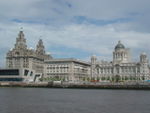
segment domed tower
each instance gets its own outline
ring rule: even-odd
[[[147,56],[146,53],[142,53],[140,56],[140,62],[141,66],[140,71],[142,75],[141,75],[143,80],[145,80],[149,79],[149,61]]]
[[[113,54],[113,62],[114,64],[123,63],[128,63],[129,62],[131,58],[130,59],[130,54],[129,49],[125,48],[125,46],[120,42],[122,41],[118,41],[118,43],[115,47]]]
[[[17,38],[16,39],[15,47],[13,49],[9,50],[6,56],[6,67],[9,68],[25,68],[23,67],[27,68],[28,66],[28,58],[27,60],[26,55],[28,55],[27,51],[28,51],[26,43],[26,40],[23,32],[22,29],[19,33]]]
[[[95,55],[94,54],[91,58],[91,77],[95,77],[95,67],[96,65],[97,59]]]
[[[91,64],[94,65],[96,64],[97,59],[95,55],[94,54],[91,58]]]
[[[26,40],[24,37],[24,35],[23,31],[20,31],[17,38],[16,39],[15,49],[27,49]]]
[[[142,53],[140,56],[140,62],[143,63],[148,63],[148,59],[146,53]]]
[[[40,39],[36,47],[36,53],[40,55],[44,55],[45,53],[45,47],[44,47],[42,39]]]

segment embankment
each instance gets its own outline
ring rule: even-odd
[[[52,82],[47,82],[35,83],[31,83],[15,82],[1,82],[0,85],[0,87],[17,87],[32,88],[30,87],[35,88],[70,88],[74,89],[72,88],[87,89],[128,89],[143,90],[150,90],[150,84],[140,83],[131,83],[133,84],[129,83],[124,84],[120,83],[113,83],[109,84],[111,83],[105,84],[94,84],[96,83],[85,84],[77,83],[79,84],[75,83],[77,84],[73,83],[58,83],[56,84]]]

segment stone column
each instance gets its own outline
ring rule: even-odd
[[[74,81],[74,62],[71,62],[70,67],[70,73],[69,80]]]

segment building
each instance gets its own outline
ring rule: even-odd
[[[150,79],[150,70],[148,58],[146,54],[145,53],[141,53],[139,62],[132,62],[131,60],[130,49],[126,48],[125,47],[120,41],[119,41],[117,45],[115,47],[113,54],[113,61],[109,62],[105,61],[101,61],[97,60],[96,56],[92,56],[91,59],[91,78],[101,80],[117,81],[132,80],[146,80]]]
[[[145,53],[141,53],[139,62],[135,62],[131,61],[130,49],[125,47],[119,40],[118,44],[115,46],[113,54],[113,59],[111,62],[105,61],[99,61],[96,56],[92,56],[91,59],[91,63],[89,63],[79,60],[71,58],[63,59],[57,59],[48,54],[46,54],[44,45],[41,39],[39,41],[37,45],[35,50],[33,49],[29,49],[27,46],[25,37],[23,31],[20,31],[17,38],[16,37],[16,42],[13,49],[9,50],[7,54],[6,55],[6,69],[8,69],[8,71],[15,70],[31,70],[27,72],[33,72],[35,78],[34,80],[41,77],[46,78],[52,78],[56,80],[57,79],[67,81],[81,81],[86,79],[103,80],[114,81],[135,80],[149,80],[150,78],[150,70],[149,61],[147,56]],[[21,76],[26,76],[22,73],[20,77],[24,79],[23,81],[29,81],[31,80],[29,76],[27,77],[23,77]],[[3,76],[3,71],[0,71],[0,75],[4,77],[8,76],[9,75]],[[11,74],[10,72],[10,76],[11,78]]]
[[[23,31],[20,31],[17,38],[16,37],[16,42],[13,49],[9,50],[6,56],[6,69],[11,69],[9,70],[16,69],[25,69],[32,70],[37,78],[38,75],[44,78],[58,78],[62,80],[69,81],[81,80],[82,79],[86,76],[89,76],[90,70],[90,64],[86,62],[75,59],[69,59],[71,58],[65,59],[55,59],[50,55],[46,54],[45,49],[45,48],[41,39],[39,41],[37,45],[35,50],[33,49],[29,49],[27,46],[25,37]]]
[[[84,79],[85,78],[90,77],[90,63],[89,63],[79,60],[71,58],[66,58],[68,59],[54,59],[46,60],[45,63],[45,73],[46,77],[53,77],[51,78],[55,77],[61,80],[68,81],[80,81]]]
[[[1,83],[3,81],[7,82],[5,81],[10,82],[15,82],[13,81],[22,82],[31,82],[38,81],[38,77],[40,76],[34,74],[36,73],[32,70],[27,69],[23,68],[19,68],[21,69],[0,69],[0,79]]]
[[[27,48],[26,40],[24,35],[23,31],[20,31],[17,38],[16,37],[16,42],[13,49],[9,50],[6,56],[6,68],[9,69],[16,69],[25,68],[35,71],[36,74],[38,74],[42,75],[44,72],[44,61],[48,59],[52,59],[52,56],[45,53],[45,49],[42,41],[41,38],[36,46],[36,50],[31,49]]]

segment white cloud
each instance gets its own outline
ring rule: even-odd
[[[102,59],[103,58],[111,59],[112,52],[118,40],[121,40],[125,45],[133,50],[133,55],[137,57],[140,52],[145,51],[149,53],[150,32],[149,21],[150,17],[149,13],[150,7],[149,8],[150,1],[148,0],[113,0],[20,0],[1,0],[0,3],[0,50],[4,49],[0,54],[0,63],[3,62],[3,59],[7,51],[14,46],[15,40],[20,27],[24,27],[24,30],[28,45],[34,48],[39,38],[42,38],[47,48],[60,47],[64,47],[79,50],[79,54],[81,53],[80,49],[90,55],[93,54],[99,55]],[[83,24],[78,24],[73,21],[74,17],[79,17],[82,16],[91,21],[87,21],[83,19]],[[49,51],[52,53],[65,55],[68,51],[54,51],[51,49]],[[94,20],[99,21],[104,20],[101,22],[105,21],[105,24],[99,26],[95,21],[91,23]],[[90,57],[89,56],[85,56],[82,59]],[[76,53],[74,57],[79,57]],[[126,21],[122,21],[123,18]]]
[[[35,47],[37,42],[41,35],[46,47],[46,48],[50,48],[54,46],[63,46],[69,48],[81,50],[89,53],[94,54],[100,55],[104,57],[110,56],[118,40],[122,40],[126,47],[129,47],[134,50],[138,49],[142,49],[148,51],[150,47],[149,48],[150,34],[148,33],[140,33],[133,31],[117,31],[115,27],[117,27],[117,25],[111,25],[101,26],[91,25],[87,24],[79,25],[74,24],[61,27],[56,29],[56,28],[51,27],[43,25],[32,25],[32,28],[30,24],[21,24],[24,26],[24,30],[28,45],[33,47],[34,46]],[[1,42],[1,47],[6,48],[12,48],[16,38],[19,30],[17,28],[21,27],[20,26],[20,25],[16,23],[17,24],[1,24],[1,28],[0,35],[2,41]],[[55,53],[59,53],[56,51],[51,50],[50,52]],[[79,56],[75,56],[73,57],[77,57]]]

